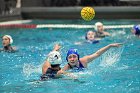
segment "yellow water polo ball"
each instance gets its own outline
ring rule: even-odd
[[[95,16],[95,12],[93,8],[91,7],[85,7],[83,8],[82,8],[81,12],[81,16],[84,20],[89,21],[91,21]]]

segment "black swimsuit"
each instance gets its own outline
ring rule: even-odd
[[[92,41],[88,40],[84,43],[89,43],[94,44],[99,43],[99,40],[94,40]]]
[[[3,51],[8,52],[15,52],[15,51],[12,46],[8,45],[9,46],[5,46],[3,49]]]
[[[47,73],[41,76],[41,80],[46,80],[50,78],[55,79],[57,77],[55,77],[58,71],[62,69],[60,68],[57,70],[51,69],[53,68],[48,68],[46,72]]]
[[[104,38],[105,36],[103,33],[99,32],[95,32],[95,38]]]

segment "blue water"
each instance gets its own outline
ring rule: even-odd
[[[0,93],[96,93],[136,93],[140,93],[140,39],[134,36],[130,33],[130,29],[112,29],[108,30],[112,35],[102,40],[97,44],[89,44],[85,43],[79,44],[75,44],[78,42],[84,42],[85,31],[90,29],[74,29],[70,28],[64,29],[58,29],[54,28],[52,29],[45,28],[41,29],[0,29],[0,37],[6,34],[10,34],[13,37],[14,41],[13,45],[17,47],[19,51],[15,53],[10,53],[0,52]],[[67,63],[65,59],[67,50],[70,48],[77,48],[79,53],[81,57],[85,55],[90,54],[96,51],[106,45],[115,42],[121,42],[125,44],[119,48],[112,48],[110,49],[100,57],[88,64],[88,68],[83,72],[73,73],[78,77],[79,81],[75,81],[68,77],[65,77],[61,79],[55,79],[42,82],[38,81],[40,77],[41,73],[41,67],[45,59],[47,54],[51,51],[55,43],[60,43],[62,47],[61,51],[63,60],[62,67]],[[93,22],[85,22],[78,20],[73,21],[67,20],[59,21],[61,20],[52,20],[46,21],[40,20],[36,20],[31,23],[40,24],[48,23],[65,24],[63,23],[72,24],[90,24]],[[117,20],[113,21],[109,20],[95,20],[93,23],[97,21],[103,21],[105,25],[128,24],[138,24],[140,21],[134,20]]]

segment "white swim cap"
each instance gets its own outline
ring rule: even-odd
[[[13,42],[13,40],[11,36],[9,35],[5,35],[2,37],[8,37],[10,40],[10,44],[14,43]]]
[[[96,22],[95,25],[95,30],[97,31],[98,30],[97,26],[101,26],[102,24],[102,26],[104,25],[100,22]]]
[[[49,61],[51,65],[61,64],[62,62],[61,56],[59,52],[57,51],[53,51],[49,53],[47,61]]]

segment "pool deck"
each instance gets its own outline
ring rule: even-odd
[[[19,11],[20,12],[16,15],[4,16],[0,16],[1,17],[0,20],[1,21],[7,20],[12,20],[12,16],[14,18],[13,20],[21,18],[19,19],[81,19],[80,12],[83,7],[23,7],[17,11]],[[115,7],[110,6],[112,7],[94,7],[96,13],[95,15],[95,19],[140,19],[140,6],[134,7],[130,6],[124,7],[125,6],[121,7],[123,6]],[[11,19],[10,18],[11,16]]]

